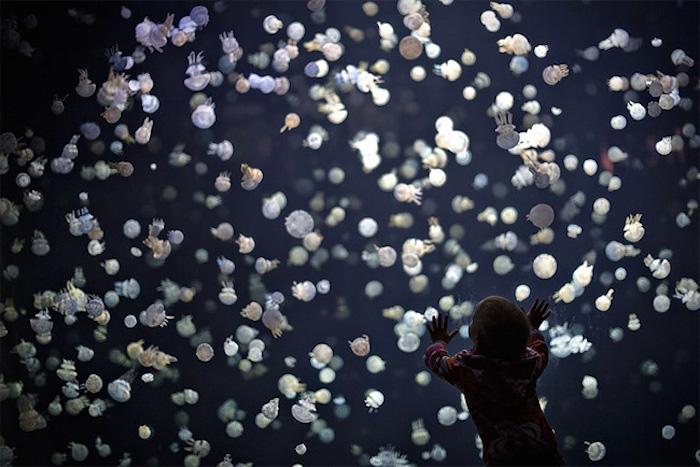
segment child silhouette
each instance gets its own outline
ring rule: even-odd
[[[548,348],[538,328],[549,315],[548,303],[536,299],[528,314],[508,299],[497,296],[483,298],[477,305],[469,327],[469,335],[474,344],[471,349],[465,349],[450,357],[447,352],[447,346],[458,330],[447,331],[447,315],[434,317],[428,329],[433,342],[425,352],[424,361],[431,371],[445,381],[456,386],[464,395],[470,412],[483,443],[483,460],[485,465],[564,465],[564,460],[558,450],[556,437],[540,407],[536,391],[536,383],[548,363]]]

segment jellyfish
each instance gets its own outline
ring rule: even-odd
[[[157,300],[149,306],[146,310],[142,312],[142,323],[149,327],[165,327],[167,324],[169,319],[173,319],[173,316],[168,316],[166,313],[162,302]]]
[[[412,202],[418,205],[421,205],[422,195],[422,190],[414,185],[410,185],[403,183],[398,183],[394,188],[393,192],[394,196],[397,201],[407,203]]]
[[[300,283],[293,282],[292,288],[292,295],[296,298],[302,301],[307,302],[312,301],[316,294],[316,288],[312,282],[307,280]]]
[[[609,310],[611,303],[613,297],[614,289],[609,289],[606,294],[600,296],[595,300],[594,304],[597,309],[604,312]]]
[[[569,70],[567,64],[561,64],[557,65],[552,65],[548,66],[543,70],[542,75],[544,81],[549,85],[554,85],[556,84],[569,74]]]
[[[241,187],[247,191],[251,191],[258,187],[261,182],[263,178],[263,172],[259,169],[250,167],[248,164],[243,163],[241,166],[242,178],[241,183]]]
[[[143,122],[143,123],[136,131],[134,135],[135,140],[140,144],[146,144],[150,141],[152,128],[153,126],[153,121],[146,117]]]
[[[418,446],[422,446],[428,443],[430,439],[430,435],[428,431],[424,425],[423,418],[412,421],[412,426],[411,439],[414,444]]]
[[[592,279],[593,271],[593,265],[589,265],[587,260],[584,260],[583,264],[575,269],[572,275],[573,282],[576,286],[581,287],[585,287],[589,285]]]
[[[616,28],[609,37],[599,42],[598,48],[602,50],[606,50],[610,49],[614,47],[623,48],[627,46],[629,42],[630,38],[628,32],[625,30],[620,28]]]
[[[623,258],[628,256],[633,257],[637,256],[641,251],[635,248],[631,245],[623,245],[622,243],[615,241],[611,241],[606,245],[605,249],[605,253],[609,260],[616,262],[620,261]]]
[[[314,224],[313,217],[308,212],[301,210],[294,210],[289,216],[285,218],[285,227],[290,236],[297,238],[303,238],[314,229]]]
[[[586,442],[587,447],[585,451],[591,461],[599,461],[603,459],[606,452],[606,448],[604,444],[598,441],[592,443]]]
[[[272,306],[267,308],[266,308],[262,315],[262,321],[265,326],[270,330],[274,338],[277,338],[281,336],[283,332],[283,326],[285,321],[284,317],[280,311],[278,306]]]
[[[301,423],[311,423],[317,419],[316,408],[313,400],[313,396],[311,393],[307,393],[300,398],[291,408],[291,412],[294,418]]]
[[[665,279],[670,274],[671,266],[670,262],[666,258],[662,259],[655,259],[650,254],[645,257],[643,261],[645,266],[647,266],[652,273],[652,276],[658,279]]]
[[[214,351],[211,345],[207,343],[202,343],[197,346],[195,353],[198,359],[203,362],[208,362],[212,359],[214,355]]]
[[[284,125],[280,129],[280,134],[288,130],[292,130],[298,127],[301,121],[299,115],[295,113],[288,113],[285,117],[284,121]]]
[[[631,213],[627,218],[624,225],[623,230],[623,235],[626,240],[635,243],[642,239],[645,233],[645,229],[641,222],[642,214],[638,214],[632,215]]]
[[[214,111],[215,104],[213,102],[211,98],[207,98],[205,102],[197,106],[191,115],[191,120],[195,126],[201,129],[208,129],[216,122],[216,115]]]
[[[218,295],[219,301],[223,304],[229,306],[233,305],[238,299],[234,287],[233,282],[229,281],[225,281],[221,283],[222,288]]]
[[[541,203],[534,206],[526,216],[526,219],[533,223],[537,227],[541,229],[547,228],[553,223],[554,217],[554,211],[551,206],[545,203]]]
[[[385,400],[384,394],[377,390],[371,389],[366,392],[366,396],[364,401],[366,406],[368,407],[370,413],[375,412],[381,407]]]
[[[127,402],[131,396],[131,385],[137,373],[133,369],[126,372],[118,378],[108,384],[108,393],[116,402]]]
[[[520,56],[528,54],[532,48],[527,38],[521,34],[517,33],[511,36],[509,35],[504,38],[497,41],[500,53],[506,53],[510,55],[516,55]]]
[[[495,117],[497,127],[495,131],[498,133],[496,140],[497,145],[502,149],[508,150],[514,147],[519,143],[520,137],[519,133],[515,129],[515,125],[512,124],[512,114],[509,112],[504,112],[500,111]]]
[[[549,254],[543,253],[534,258],[532,265],[533,271],[538,278],[544,279],[548,279],[554,276],[556,272],[557,268],[557,262],[555,258]]]
[[[370,351],[370,344],[369,337],[365,334],[361,335],[363,336],[357,338],[352,341],[348,341],[351,350],[356,356],[363,357],[368,355]]]
[[[199,52],[196,56],[194,52],[191,52],[188,56],[188,67],[185,73],[189,76],[184,81],[185,86],[192,91],[200,91],[206,87],[210,83],[211,75],[210,73],[206,73],[206,68],[201,63],[203,59],[203,52]]]
[[[454,424],[458,419],[458,414],[457,409],[451,406],[442,406],[438,411],[437,415],[438,421],[441,425],[446,426],[450,426]]]

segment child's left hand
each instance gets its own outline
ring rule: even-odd
[[[448,315],[446,314],[442,315],[438,314],[432,318],[432,325],[427,323],[427,328],[430,334],[431,338],[433,342],[440,341],[444,341],[447,345],[458,332],[458,329],[448,332],[447,329]]]

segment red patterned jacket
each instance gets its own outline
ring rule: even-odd
[[[483,460],[485,465],[564,465],[564,460],[558,450],[555,435],[541,409],[536,392],[536,383],[548,363],[548,349],[543,337],[538,331],[532,330],[527,346],[521,358],[507,361],[476,354],[474,349],[463,350],[451,357],[447,354],[447,344],[438,340],[428,347],[424,356],[425,363],[432,372],[445,381],[456,386],[464,395],[470,412],[483,443]]]

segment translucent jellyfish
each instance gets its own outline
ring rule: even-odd
[[[694,311],[700,309],[700,292],[698,292],[699,287],[696,281],[690,278],[684,278],[679,281],[676,284],[673,297],[681,300],[686,306],[690,310]]]
[[[594,304],[596,308],[600,311],[608,311],[610,307],[613,296],[614,290],[610,288],[607,293],[603,295],[601,295],[595,300]]]
[[[449,60],[441,64],[434,65],[433,70],[435,74],[444,78],[451,82],[456,81],[460,77],[462,73],[462,69],[460,64],[456,60],[450,59]]]
[[[653,301],[653,307],[656,311],[660,313],[664,313],[669,310],[671,302],[670,298],[665,295],[656,295]]]
[[[645,233],[645,230],[641,222],[642,214],[636,214],[634,215],[630,214],[627,218],[624,225],[623,230],[623,235],[626,240],[633,243],[637,242],[642,239]]]
[[[664,137],[655,144],[655,149],[660,155],[665,156],[671,153],[673,149],[673,147],[671,143],[672,139],[669,135],[668,137]],[[651,116],[651,111],[650,114]]]
[[[224,351],[225,355],[230,356],[228,357],[233,356],[237,354],[239,349],[239,345],[233,340],[233,336],[228,336],[230,337],[227,337],[224,343]]]
[[[606,255],[611,261],[616,262],[627,256],[633,257],[638,255],[641,251],[635,248],[631,245],[623,245],[622,243],[615,241],[611,241],[606,245],[605,252]]]
[[[502,149],[507,150],[516,146],[520,139],[520,135],[515,129],[515,125],[512,124],[512,114],[509,112],[499,112],[495,117],[497,127],[495,131],[498,133],[496,140],[497,145]]]
[[[446,426],[450,426],[457,422],[458,414],[457,409],[451,406],[442,406],[438,411],[437,415],[438,421],[441,425]]]
[[[402,333],[397,342],[397,346],[402,352],[409,353],[415,352],[420,346],[420,339],[415,333],[411,332]]]
[[[407,60],[414,60],[418,58],[422,54],[423,50],[423,46],[420,40],[412,35],[409,35],[402,38],[399,42],[399,52],[401,56]]]
[[[666,425],[662,428],[661,433],[663,439],[669,440],[673,438],[675,436],[676,430],[672,425]]]
[[[153,125],[153,121],[146,117],[143,122],[141,126],[138,128],[134,134],[134,137],[137,143],[142,144],[146,144],[150,141]]]
[[[509,35],[504,38],[497,41],[500,53],[506,53],[512,55],[527,55],[532,48],[527,38],[521,34],[517,33],[511,36]]]
[[[673,64],[678,66],[683,65],[689,67],[694,67],[694,61],[691,57],[687,56],[685,52],[681,49],[674,49],[671,54],[671,60]]]
[[[238,299],[237,295],[234,288],[233,282],[229,281],[225,281],[221,283],[222,287],[218,295],[219,301],[226,306],[230,306],[234,304]]]
[[[611,35],[607,38],[599,42],[598,48],[602,50],[607,50],[615,47],[622,48],[626,47],[628,45],[630,38],[628,33],[625,29],[616,28]]]
[[[288,233],[295,238],[303,238],[314,229],[314,221],[312,216],[308,212],[301,210],[294,210],[285,220],[285,226]]]
[[[214,111],[215,104],[213,103],[211,98],[208,98],[205,102],[199,105],[193,112],[191,116],[191,120],[195,126],[201,129],[206,129],[211,127],[215,123],[216,119],[216,115]]]
[[[584,260],[584,263],[577,267],[574,271],[572,275],[573,282],[576,286],[581,287],[585,287],[589,285],[592,279],[593,271],[593,265],[589,265],[587,260]]]
[[[197,346],[195,354],[200,361],[204,362],[208,362],[214,357],[214,352],[213,348],[210,344],[206,343],[202,343]]]
[[[622,115],[615,115],[617,116],[613,116],[610,120],[610,127],[616,130],[620,130],[624,129],[627,125],[627,121],[626,118]]]
[[[604,444],[598,441],[592,443],[586,442],[587,447],[585,451],[591,461],[599,461],[603,459],[606,453],[606,448]]]
[[[386,366],[386,362],[380,357],[376,355],[371,355],[366,361],[366,367],[369,372],[373,374],[379,373],[385,370]]]
[[[412,202],[418,205],[421,205],[422,195],[422,190],[414,185],[410,185],[403,183],[398,183],[394,188],[393,192],[394,196],[397,201],[407,203]]]
[[[361,219],[358,225],[358,230],[361,235],[366,238],[372,237],[376,234],[378,230],[378,226],[377,221],[370,217],[366,217]]]
[[[307,302],[311,301],[315,296],[317,291],[315,286],[312,282],[307,280],[300,283],[294,282],[291,288],[292,290],[292,295],[296,298],[302,301]]]
[[[365,334],[362,336],[357,338],[352,341],[348,341],[350,346],[351,350],[356,356],[363,357],[369,354],[370,350],[370,344],[369,337]]]
[[[239,252],[243,254],[248,254],[254,249],[255,243],[254,238],[250,237],[240,234],[235,242],[239,245]]]
[[[222,241],[227,241],[232,239],[234,234],[234,228],[230,223],[226,222],[222,222],[215,228],[209,228],[212,235]]]
[[[142,314],[141,320],[143,324],[149,327],[165,327],[167,324],[169,319],[173,319],[173,316],[167,316],[163,303],[157,300],[147,308]]]
[[[628,101],[627,108],[629,112],[632,119],[636,121],[642,120],[646,116],[647,112],[646,108],[642,104],[632,101]]]
[[[87,447],[83,444],[72,441],[68,444],[68,449],[70,449],[72,459],[77,462],[82,462],[87,458],[89,451]]]
[[[304,424],[313,422],[317,419],[316,408],[313,399],[313,395],[309,393],[304,395],[292,406],[291,411],[294,418],[299,422]]]
[[[665,279],[670,274],[671,266],[670,262],[666,258],[662,259],[655,259],[649,253],[644,259],[644,265],[647,266],[652,273],[652,276],[658,279]]]
[[[576,297],[576,289],[572,283],[566,283],[556,292],[551,296],[555,299],[555,303],[562,301],[565,303],[571,303]]]
[[[521,284],[516,287],[515,293],[516,301],[521,302],[529,297],[531,292],[530,287],[525,284]]]
[[[499,275],[503,275],[507,274],[514,268],[514,264],[508,255],[500,255],[495,258],[493,262],[493,266],[494,272]]]
[[[414,444],[418,446],[422,446],[428,443],[430,439],[430,435],[428,431],[424,425],[423,418],[412,421],[412,426],[411,439]]]
[[[258,187],[261,182],[263,178],[263,172],[259,169],[251,167],[247,164],[243,163],[241,166],[242,178],[241,183],[241,187],[247,191],[251,191]]]
[[[549,254],[543,253],[534,258],[532,265],[533,271],[538,278],[544,279],[548,279],[554,276],[556,272],[557,268],[557,262],[555,258]]]
[[[79,77],[79,81],[75,89],[76,93],[81,97],[91,97],[95,93],[96,89],[96,84],[89,79],[87,70],[83,69],[78,69]]]
[[[381,406],[384,402],[385,398],[384,394],[377,390],[372,389],[367,391],[365,399],[365,404],[368,408],[370,412],[376,412]]]
[[[533,223],[537,227],[541,229],[547,228],[553,223],[554,217],[554,211],[552,207],[545,203],[541,203],[534,206],[526,216],[526,219]]]
[[[569,74],[568,66],[564,64],[557,65],[552,65],[548,66],[543,70],[542,75],[544,81],[549,85],[554,85],[556,84]]]
[[[266,308],[261,318],[263,323],[272,333],[273,337],[277,338],[281,336],[283,332],[283,326],[285,323],[285,318],[279,310],[279,306],[272,306]]]
[[[137,373],[133,370],[129,370],[121,376],[108,384],[108,393],[116,402],[127,402],[131,396],[131,385]]]
[[[206,73],[206,69],[201,63],[204,57],[203,52],[199,52],[196,56],[194,52],[191,52],[188,56],[188,67],[185,73],[189,76],[184,81],[185,86],[192,91],[200,91],[208,85],[210,81],[210,74]]]

